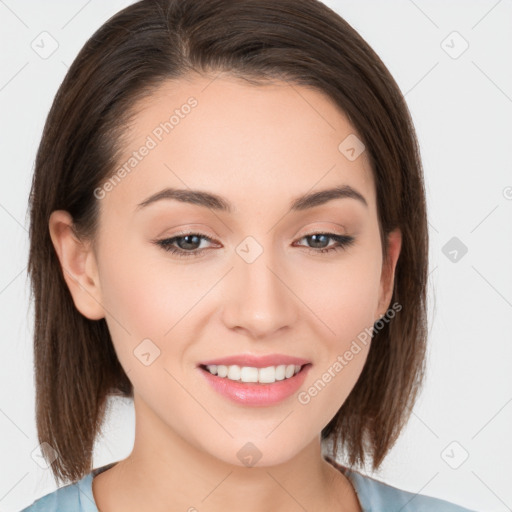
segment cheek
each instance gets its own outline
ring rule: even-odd
[[[204,330],[207,312],[215,309],[206,293],[215,283],[219,274],[215,269],[198,270],[198,266],[181,264],[160,254],[158,248],[142,248],[134,246],[121,252],[105,251],[106,256],[102,261],[101,278],[104,305],[107,311],[106,319],[116,353],[122,366],[138,392],[158,409],[171,409],[177,405],[174,400],[178,401],[184,413],[199,413],[186,398],[173,376],[181,383],[184,369],[190,367],[189,351]],[[116,257],[108,257],[114,253]]]
[[[374,276],[368,275],[368,270],[372,266],[362,266],[357,273],[353,267],[351,272],[340,272],[340,278],[327,281],[329,285],[324,287],[326,299],[318,298],[315,305],[317,315],[329,329],[322,329],[321,340],[317,352],[317,361],[311,370],[301,391],[297,396],[298,407],[303,409],[305,416],[317,418],[318,424],[325,425],[329,422],[343,404],[355,385],[362,371],[370,348],[374,318],[373,313],[376,303],[378,283]]]
[[[327,424],[347,398],[362,372],[370,347],[375,308],[377,304],[380,281],[380,273],[379,262],[372,258],[369,252],[369,257],[352,258],[344,265],[342,261],[338,266],[322,274],[322,278],[314,288],[314,292],[308,295],[308,305],[326,328],[322,328],[317,334],[323,341],[317,352],[318,356],[317,363],[311,370],[301,392],[297,397],[297,401],[307,414],[318,419],[319,423]]]
[[[135,337],[153,337],[160,339],[182,318],[198,299],[198,296],[204,288],[192,266],[181,265],[175,261],[167,260],[164,251],[147,243],[134,240],[117,246],[119,250],[113,250],[116,245],[114,241],[105,244],[101,258],[100,278],[102,291],[102,301],[112,324],[120,324]]]
[[[379,262],[368,252],[367,256],[341,258],[334,263],[321,267],[317,265],[303,271],[297,281],[300,285],[297,295],[305,298],[305,302],[314,315],[326,325],[325,339],[341,344],[346,340],[354,336],[366,327],[373,325],[375,309],[378,301],[380,282],[380,273]]]

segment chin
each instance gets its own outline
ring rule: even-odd
[[[229,440],[224,447],[217,445],[212,451],[208,450],[210,454],[228,464],[240,467],[268,467],[277,466],[285,463],[298,455],[302,448],[302,446],[295,445],[289,441],[291,437],[287,436],[287,442],[283,442],[283,438],[278,436],[273,440],[264,438],[259,439],[254,436],[248,436]]]

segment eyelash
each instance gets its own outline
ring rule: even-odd
[[[206,249],[195,250],[191,251],[186,251],[172,246],[172,244],[178,240],[187,236],[195,236],[213,243],[214,240],[199,233],[188,232],[186,233],[181,233],[174,237],[161,240],[157,240],[154,242],[164,250],[174,255],[187,258],[192,257],[199,257]],[[307,248],[311,253],[318,254],[323,254],[335,251],[344,250],[355,242],[355,237],[344,235],[338,235],[331,233],[321,232],[317,232],[303,236],[299,240],[317,235],[324,235],[338,243],[336,245],[326,248],[319,249],[311,248]]]

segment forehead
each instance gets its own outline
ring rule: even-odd
[[[208,191],[228,198],[236,213],[248,206],[247,199],[251,197],[251,204],[267,208],[270,202],[280,208],[290,203],[290,199],[309,192],[347,184],[363,194],[370,205],[375,202],[372,172],[365,150],[355,159],[349,159],[343,151],[346,140],[350,141],[359,136],[341,109],[326,95],[314,89],[282,81],[261,85],[254,85],[230,76],[190,76],[163,83],[158,89],[135,105],[135,115],[123,138],[123,149],[117,168],[124,167],[123,177],[108,195],[108,203],[118,203],[118,207],[134,209],[143,199],[165,187]]]

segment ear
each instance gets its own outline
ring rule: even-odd
[[[402,238],[400,229],[398,228],[388,234],[388,261],[384,264],[382,269],[378,309],[377,308],[378,316],[376,320],[383,316],[389,307],[393,292],[395,270],[401,248]]]
[[[68,286],[75,305],[81,314],[92,320],[97,320],[105,317],[101,299],[101,292],[95,255],[90,243],[80,241],[73,231],[73,219],[67,211],[61,210],[56,210],[51,213],[49,221],[49,228],[51,239],[58,256],[65,280]]]

